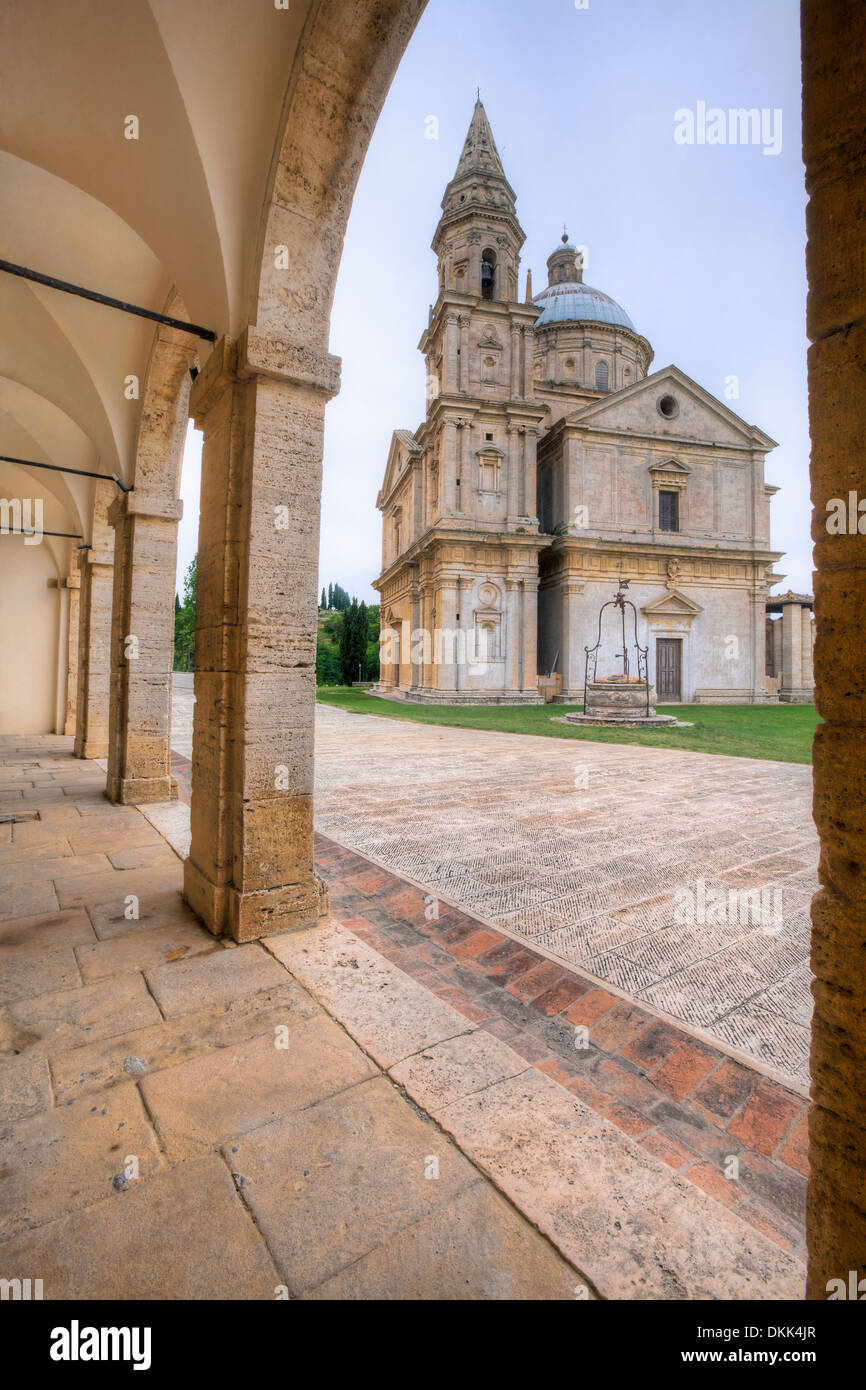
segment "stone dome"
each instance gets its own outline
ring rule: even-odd
[[[548,287],[533,297],[533,301],[542,311],[535,327],[543,327],[548,324],[574,322],[600,322],[623,327],[636,333],[633,323],[623,308],[603,292],[583,283],[583,258],[569,241],[567,232],[563,235],[561,244],[548,259]]]
[[[533,302],[543,311],[535,324],[537,328],[556,323],[590,321],[601,322],[626,328],[633,332],[637,332],[626,311],[608,295],[588,285],[575,281],[564,281],[549,285],[546,289],[533,296]]]

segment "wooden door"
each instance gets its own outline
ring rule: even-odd
[[[682,639],[658,638],[656,644],[656,691],[659,702],[681,701],[682,695]]]

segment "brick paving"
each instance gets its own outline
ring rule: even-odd
[[[799,1095],[573,970],[551,961],[456,908],[440,903],[433,918],[432,896],[326,837],[317,835],[317,863],[329,886],[332,913],[346,928],[485,1031],[499,1039],[653,1154],[787,1251],[799,1256],[804,1252],[807,1102]],[[728,1178],[732,1157],[738,1161],[738,1177]]]

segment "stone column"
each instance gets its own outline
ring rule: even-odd
[[[767,638],[766,593],[762,588],[756,587],[752,594],[751,610],[753,627],[752,662],[752,703],[764,703],[768,697],[765,681],[766,673]]]
[[[531,388],[533,367],[534,345],[534,330],[532,326],[528,325],[524,328],[523,338],[522,396],[527,397],[531,396]]]
[[[439,631],[438,638],[434,643],[434,659],[437,664],[436,688],[444,692],[454,692],[457,688],[457,664],[454,658],[458,655],[456,634],[458,626],[457,619],[457,584],[455,579],[448,579],[443,581],[439,589],[437,606]]]
[[[585,670],[585,658],[584,645],[593,643],[595,635],[581,643],[577,623],[577,601],[583,590],[583,584],[567,580],[560,587],[561,619],[560,623],[561,647],[558,668],[562,676],[562,695],[582,702]]]
[[[526,577],[521,586],[522,620],[522,689],[525,694],[536,694],[538,689],[537,685],[538,665],[538,582],[535,576]]]
[[[524,440],[524,457],[522,474],[523,480],[523,493],[521,515],[535,519],[537,511],[537,463],[536,458],[537,430],[530,427],[526,429]]]
[[[74,572],[69,575],[64,582],[68,592],[67,667],[66,694],[66,713],[63,733],[67,736],[74,736],[76,731],[76,716],[78,681],[79,639],[79,613],[81,572]]]
[[[801,671],[802,687],[804,692],[812,692],[814,684],[813,663],[813,623],[811,609],[803,605],[801,612]]]
[[[440,388],[441,393],[456,393],[459,389],[459,360],[457,352],[458,346],[458,326],[459,318],[456,313],[446,314],[444,366],[444,380]]]
[[[504,687],[505,691],[515,695],[519,690],[519,661],[520,621],[518,607],[520,596],[520,587],[518,579],[506,579],[505,585],[506,591],[504,645],[505,666]]]
[[[464,315],[459,318],[460,330],[460,392],[465,395],[471,391],[470,378],[469,316]]]
[[[864,491],[863,441],[866,436],[866,401],[862,381],[866,347],[866,308],[861,249],[866,242],[866,201],[851,190],[861,188],[866,155],[866,132],[861,113],[866,107],[866,8],[839,0],[804,0],[801,8],[804,98],[803,148],[807,180],[809,385],[815,584],[815,698],[821,722],[815,731],[813,812],[821,840],[820,889],[812,904],[812,988],[815,1004],[811,1050],[810,1176],[807,1207],[808,1297],[826,1301],[831,1278],[846,1284],[866,1278],[866,899],[866,668],[863,661],[863,615],[866,608],[866,539],[858,535],[830,535],[826,528],[828,501]]]
[[[174,636],[174,603],[177,557],[177,530],[182,511],[181,500],[147,495],[136,490],[115,500],[109,515],[115,527],[115,557],[112,638],[111,699],[106,796],[115,803],[146,803],[171,800],[173,785],[170,768],[171,701]]]
[[[507,516],[509,520],[515,519],[519,514],[519,503],[521,460],[520,444],[517,425],[507,425]]]
[[[410,663],[411,681],[411,686],[416,688],[423,685],[423,655],[417,633],[422,626],[420,590],[417,581],[412,586],[410,596],[411,613],[410,646],[407,656]]]
[[[512,324],[511,331],[510,376],[510,393],[512,400],[520,397],[520,368],[521,346],[521,327],[517,324]]]
[[[109,738],[110,659],[114,548],[114,533],[108,519],[108,511],[116,491],[114,483],[97,481],[95,487],[91,547],[80,553],[80,572],[78,683],[74,753],[76,757],[100,759],[107,757]]]
[[[315,700],[316,600],[324,407],[339,387],[339,360],[288,342],[266,337],[250,326],[235,346],[221,339],[194,385],[190,408],[204,432],[198,566],[191,848],[184,875],[184,897],[214,933],[228,932],[239,942],[314,925],[327,903],[313,868],[313,733]]]
[[[446,417],[443,423],[439,488],[440,492],[438,510],[440,515],[448,516],[458,509],[459,498],[457,494],[456,482],[458,469],[457,454],[457,420],[452,417]]]
[[[792,703],[801,702],[803,697],[802,658],[802,624],[800,604],[784,603],[782,609],[782,686],[780,697],[782,701]]]
[[[777,678],[781,675],[782,669],[782,634],[783,630],[781,617],[772,622],[773,638],[773,651],[774,673]]]

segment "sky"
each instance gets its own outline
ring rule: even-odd
[[[331,351],[342,358],[342,393],[326,407],[320,586],[335,582],[370,603],[381,556],[380,516],[375,506],[394,428],[416,429],[424,418],[425,362],[416,348],[437,292],[437,264],[430,247],[446,185],[455,172],[479,87],[527,239],[521,259],[520,296],[530,267],[536,292],[546,285],[546,261],[567,226],[571,242],[587,248],[584,280],[617,299],[655,350],[652,372],[672,363],[779,443],[766,462],[765,480],[782,488],[771,503],[772,548],[787,553],[777,565],[785,589],[812,592],[805,317],[805,195],[800,143],[799,0],[532,0],[430,0],[392,85],[361,173],[346,238],[331,321]],[[706,109],[756,108],[767,113],[764,143],[697,143],[700,102]],[[185,512],[180,531],[179,576],[196,552],[201,437],[190,427],[182,484]],[[681,143],[689,126],[683,111],[695,112],[695,143]]]

